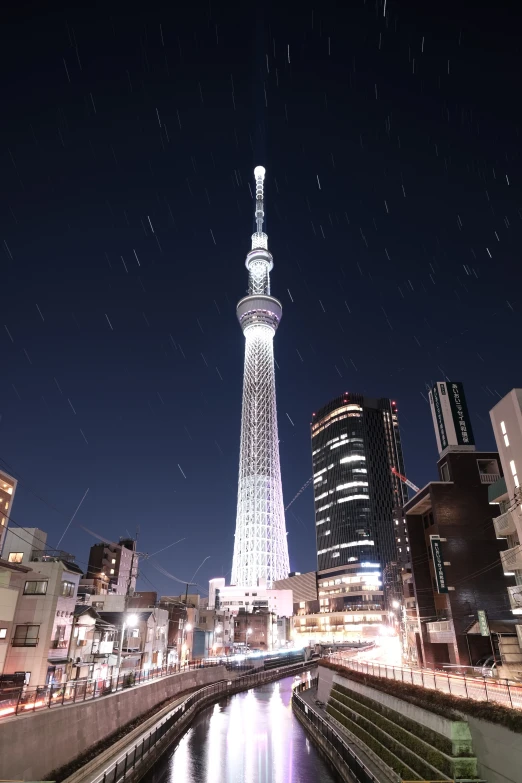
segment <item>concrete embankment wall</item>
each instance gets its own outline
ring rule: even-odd
[[[522,783],[522,734],[516,733],[505,727],[476,718],[468,714],[462,714],[462,718],[468,725],[473,747],[473,753],[477,759],[477,774],[489,783]],[[424,709],[416,707],[401,699],[381,692],[377,689],[369,686],[372,677],[368,677],[368,686],[350,680],[348,671],[345,679],[330,668],[319,666],[318,698],[327,704],[333,683],[338,682],[389,707],[453,740],[461,739],[458,725]]]
[[[96,744],[167,699],[189,689],[203,686],[228,677],[225,667],[218,666],[190,671],[162,678],[142,686],[131,688],[93,700],[4,719],[0,723],[0,778],[7,779],[42,780],[52,771],[70,762]]]
[[[467,716],[473,742],[473,746],[478,762],[478,775],[489,783],[522,783],[522,734],[513,732],[506,728],[471,716]]]

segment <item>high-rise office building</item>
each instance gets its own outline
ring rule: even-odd
[[[282,316],[282,304],[270,294],[270,272],[273,267],[273,258],[267,247],[267,236],[263,229],[264,217],[264,183],[265,169],[259,165],[254,171],[256,186],[256,203],[255,210],[256,230],[252,237],[252,248],[245,259],[248,272],[248,295],[237,304],[237,315],[245,337],[245,353],[237,513],[231,583],[240,586],[256,586],[262,578],[270,588],[274,580],[286,578],[289,571],[289,563],[281,480],[276,402],[273,339]]]
[[[386,398],[375,399],[352,393],[346,393],[330,402],[314,414],[311,427],[318,566],[319,571],[352,564],[375,571],[378,567],[383,575],[388,564],[397,562],[399,556],[408,557],[409,550],[408,541],[400,534],[401,508],[407,500],[407,489],[391,468],[403,474],[404,469],[396,403]]]
[[[0,471],[0,554],[2,553],[4,542],[17,485],[17,480],[4,471]]]

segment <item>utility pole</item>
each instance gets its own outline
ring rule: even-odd
[[[137,553],[135,548],[132,552],[131,563],[124,600],[124,606],[119,645],[117,665],[118,673],[118,677],[121,668],[123,641],[124,641],[125,623],[127,613],[134,570],[134,560]],[[137,548],[137,539],[135,542]],[[120,556],[120,563],[121,561],[121,554]]]

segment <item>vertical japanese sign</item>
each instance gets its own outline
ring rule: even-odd
[[[447,446],[448,442],[445,424],[441,404],[438,386],[438,384],[430,391],[429,396],[430,404],[435,430],[438,449],[440,454]]]
[[[430,404],[438,448],[440,454],[449,446],[474,446],[474,439],[462,382],[438,382],[429,393]]]
[[[490,632],[489,625],[487,617],[487,614],[485,610],[478,610],[477,615],[478,613],[478,620],[481,636],[490,636]]]
[[[458,382],[447,382],[447,389],[458,445],[474,445],[474,439],[462,383]]]
[[[435,575],[438,593],[443,594],[448,593],[448,589],[442,551],[441,542],[439,536],[430,536],[433,559]]]

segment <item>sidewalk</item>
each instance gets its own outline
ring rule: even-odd
[[[393,776],[394,772],[390,769],[390,777],[386,776],[385,773],[359,745],[354,743],[350,735],[343,731],[339,725],[330,720],[330,717],[325,709],[316,704],[317,694],[317,689],[313,688],[304,691],[299,694],[305,703],[321,716],[324,720],[328,721],[333,729],[338,733],[353,752],[372,774],[376,780],[385,783],[392,781],[396,783],[397,776]]]
[[[109,761],[114,757],[120,755],[124,755],[129,745],[135,744],[140,736],[148,730],[159,720],[179,704],[195,689],[192,689],[185,692],[128,733],[115,743],[99,753],[93,759],[82,766],[65,779],[65,783],[81,783],[84,781],[91,781],[103,775]]]

